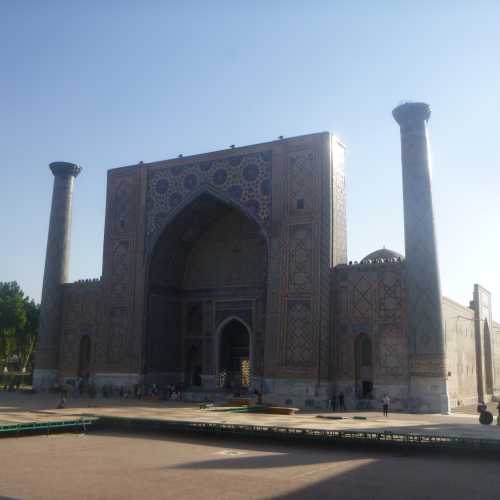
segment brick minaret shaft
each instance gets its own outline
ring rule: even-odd
[[[401,151],[403,178],[404,216],[406,264],[407,315],[410,356],[410,409],[448,412],[448,403],[445,360],[445,351],[440,280],[435,231],[432,196],[429,147],[426,125],[431,113],[429,106],[424,103],[405,103],[393,109],[393,116],[399,125],[401,134]]]
[[[53,162],[49,166],[54,176],[52,200],[44,274],[41,304],[38,341],[35,360],[34,385],[36,389],[41,390],[49,388],[57,379],[61,323],[61,306],[62,284],[67,282],[69,263],[71,222],[72,214],[72,200],[74,180],[82,168],[72,163],[60,162]]]

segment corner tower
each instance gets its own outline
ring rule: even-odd
[[[447,389],[444,336],[441,303],[441,293],[433,210],[430,165],[430,155],[426,125],[431,113],[429,105],[422,103],[405,103],[393,109],[393,117],[400,126],[404,208],[405,246],[406,260],[407,313],[410,361],[409,370],[409,406],[411,411],[448,412],[449,408]]]
[[[45,264],[41,303],[38,341],[35,361],[36,367],[34,371],[33,385],[36,390],[45,390],[49,388],[56,382],[59,358],[59,351],[61,322],[61,285],[67,281],[68,277],[71,221],[72,213],[72,200],[74,180],[82,168],[72,163],[62,162],[55,162],[48,165],[54,176],[54,181]]]

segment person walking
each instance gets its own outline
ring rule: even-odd
[[[383,406],[383,414],[386,418],[388,415],[388,411],[390,403],[390,399],[388,395],[386,395],[388,394],[384,395],[382,402]]]
[[[345,411],[345,397],[343,393],[344,392],[340,392],[338,397],[339,401],[339,410],[344,411]]]

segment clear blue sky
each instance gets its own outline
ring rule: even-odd
[[[390,110],[402,100],[424,100],[433,108],[430,127],[433,162],[434,199],[444,294],[467,305],[476,281],[494,292],[495,317],[500,321],[500,170],[499,165],[500,115],[500,1],[483,1],[237,1],[49,1],[3,0],[0,4],[0,235],[0,281],[17,280],[31,297],[40,297],[53,176],[46,165],[55,159],[76,162],[85,168],[76,182],[70,279],[97,277],[101,274],[106,180],[107,169],[140,161],[152,161],[263,141],[326,130],[334,131],[347,145],[349,256],[353,261],[382,246],[404,252],[399,132]]]

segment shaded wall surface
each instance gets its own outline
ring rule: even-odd
[[[353,400],[363,399],[359,384],[364,379],[370,379],[373,383],[373,392],[370,396],[376,406],[384,394],[390,394],[395,406],[405,407],[407,396],[408,344],[406,329],[404,284],[404,262],[397,261],[384,263],[347,265],[337,266],[333,274],[333,293],[335,298],[332,315],[335,319],[334,326],[335,337],[334,378],[337,389]],[[364,377],[357,367],[356,340],[362,335],[366,335],[371,342],[371,377]]]
[[[80,350],[83,337],[88,336],[90,340],[90,364],[89,369],[90,373],[95,373],[98,363],[103,356],[105,347],[107,343],[102,337],[103,332],[102,327],[103,316],[102,303],[102,290],[100,280],[90,280],[67,284],[62,287],[62,317],[60,372],[63,377],[77,377],[79,368]]]
[[[495,378],[494,382],[495,384],[495,388],[494,392],[498,397],[500,394],[500,323],[493,321],[492,324],[493,348],[494,348],[494,374]]]
[[[443,296],[442,305],[445,334],[446,361],[450,402],[451,407],[469,404],[474,404],[477,400],[478,395],[477,382],[476,345],[475,316],[473,309],[461,305]]]

